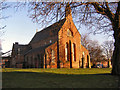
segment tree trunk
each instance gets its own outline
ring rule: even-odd
[[[110,68],[110,62],[108,58],[108,68]]]
[[[115,40],[115,44],[117,42],[117,44],[115,46],[114,52],[113,52],[112,65],[112,74],[115,75],[120,75],[120,41],[119,43]],[[119,42],[120,40],[120,39],[119,37]]]
[[[114,46],[115,46],[112,59],[112,74],[115,75],[120,75],[120,4],[119,6],[120,3],[120,2],[119,2],[117,10],[114,21],[113,26],[114,34],[113,34],[115,41]]]

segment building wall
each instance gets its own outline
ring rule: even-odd
[[[81,36],[78,31],[74,24],[71,16],[68,16],[68,18],[66,18],[66,21],[59,32],[58,36],[59,38],[59,52],[60,56],[61,66],[63,65],[63,67],[68,67],[69,69],[70,65],[70,60],[65,60],[66,56],[65,55],[65,50],[66,44],[67,42],[69,47],[71,46],[71,56],[72,62],[71,60],[72,66],[72,68],[77,68],[82,67],[82,56],[84,51],[84,64],[83,68],[86,68],[88,63],[87,62],[91,63],[90,62],[90,60],[87,61],[87,55],[89,58],[89,51],[88,53],[87,49],[83,48],[83,46],[81,44]],[[74,50],[73,44],[75,44],[76,53],[75,57],[76,55],[76,60],[73,59],[74,54],[73,50],[74,52],[73,48]],[[68,58],[69,57],[68,59],[70,59],[70,53],[67,54],[69,54]],[[70,31],[72,35],[71,34],[70,36],[68,31]],[[68,52],[70,52],[69,49]],[[71,45],[70,44],[71,41]],[[90,68],[90,65],[89,66]]]
[[[30,45],[22,45],[17,42],[15,42],[14,44],[13,42],[12,52],[11,57],[12,57],[10,61],[10,67],[14,68],[18,67],[16,68],[22,67],[24,60],[24,53],[30,49]]]
[[[82,59],[81,60],[81,67],[85,68],[89,68],[87,67],[91,68],[90,60],[90,56],[88,51],[85,47],[81,45],[81,53],[80,51],[81,55],[81,58],[85,58],[84,59],[84,66],[82,66]]]
[[[51,32],[51,30],[49,30],[49,37],[48,39],[46,34],[48,30],[44,31],[45,36],[44,39],[40,40],[35,42],[33,41],[29,44],[31,51],[26,54],[23,57],[23,53],[20,53],[20,54],[17,52],[18,48],[17,43],[16,45],[17,49],[13,48],[13,55],[12,53],[13,58],[12,62],[13,66],[17,64],[16,68],[17,67],[21,67],[21,63],[25,62],[24,67],[28,67],[28,68],[32,67],[39,68],[57,68],[57,62],[58,58],[57,51],[58,53],[57,45],[59,49],[59,53],[60,67],[63,68],[79,68],[81,67],[86,68],[88,64],[89,61],[90,63],[89,57],[89,53],[81,44],[81,36],[73,22],[71,13],[70,15],[69,13],[66,18],[66,20],[63,25],[60,29],[58,33]],[[39,47],[45,46],[46,45],[50,45],[44,48],[40,49],[34,51],[33,49],[35,49]],[[28,50],[29,52],[29,49],[30,48],[26,47],[22,49],[23,51]],[[67,49],[66,51],[66,47],[67,45]],[[67,55],[66,57],[66,53],[67,51]],[[48,44],[52,43],[51,44],[51,45]],[[58,43],[57,41],[58,39]],[[17,51],[14,51],[15,50]],[[90,68],[90,65],[89,66]]]
[[[39,52],[39,50],[31,52],[29,52],[29,53],[25,55],[24,60],[24,64],[25,62],[24,68],[43,68],[44,66],[44,52],[45,54],[44,50],[45,49],[41,50]]]
[[[10,64],[11,56],[2,56],[0,66],[2,66],[4,69],[5,67],[8,68],[10,67]]]
[[[47,58],[43,61],[46,62],[47,65],[46,68],[57,68],[57,42],[55,42],[55,43],[51,45],[45,49],[46,57]]]
[[[74,69],[75,67],[78,68],[79,66],[78,62],[79,64],[79,60],[80,54],[79,56],[80,48],[80,36],[79,31],[78,33],[74,27],[70,28],[72,27],[68,27],[71,26],[67,24],[69,23],[65,23],[62,29],[60,30],[59,35],[59,47],[60,51],[59,49],[60,56],[60,60],[65,63],[65,47],[67,43],[68,45],[68,50],[69,48],[68,52],[70,52],[69,49],[70,51],[69,47],[70,49],[70,45],[71,47],[71,53],[73,57],[73,51],[72,53],[73,49],[73,42],[75,44],[76,48],[76,61],[74,61],[72,60],[73,65],[72,65]],[[71,31],[73,35],[72,36],[68,36],[67,33],[67,29],[69,31],[70,30]],[[69,53],[68,53],[69,55],[71,54]],[[71,57],[69,56],[68,56],[69,58]],[[71,45],[70,44],[71,41]],[[69,59],[68,61],[70,61]],[[64,57],[61,57],[62,56]]]

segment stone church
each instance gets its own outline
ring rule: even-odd
[[[89,53],[87,49],[81,45],[81,36],[76,27],[74,24],[72,17],[71,10],[69,5],[66,6],[65,18],[38,32],[37,32],[29,43],[25,45],[22,45],[17,42],[16,41],[13,45],[12,52],[12,58],[10,64],[11,67],[16,68],[91,68],[90,61],[90,57]]]

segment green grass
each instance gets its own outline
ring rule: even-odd
[[[100,69],[96,68],[88,69],[89,68],[84,69],[80,68],[81,69],[21,69],[5,68],[7,69],[2,69],[2,76],[3,88],[117,88],[118,86],[118,78],[119,77],[110,75],[111,71],[112,70],[108,68],[104,68]]]

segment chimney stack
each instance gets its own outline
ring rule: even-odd
[[[15,42],[15,44],[18,44],[18,42]]]
[[[36,34],[38,31],[38,29],[36,29]]]

